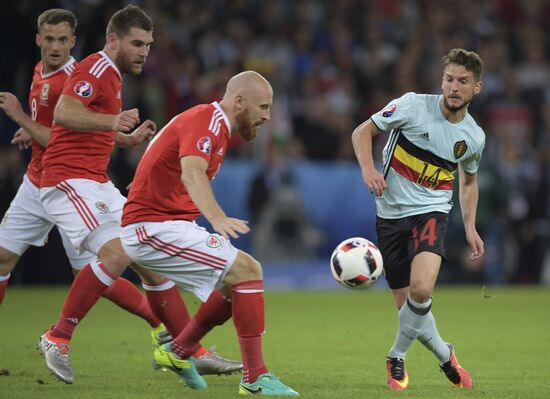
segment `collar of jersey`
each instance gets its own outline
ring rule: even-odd
[[[121,79],[121,74],[119,70],[115,64],[109,56],[103,51],[99,51],[99,54],[103,57],[104,57],[117,73]]]
[[[231,127],[229,120],[227,116],[217,101],[215,101],[211,103],[216,109],[220,111],[224,120],[228,130],[229,136],[231,139],[231,132],[232,134]]]
[[[61,66],[55,70],[45,74],[43,72],[43,62],[42,64],[40,72],[40,74],[42,78],[46,78],[52,76],[65,68],[74,62],[74,58],[71,56],[69,56],[68,60]]]

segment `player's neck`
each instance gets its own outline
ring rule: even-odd
[[[116,60],[115,54],[113,51],[108,49],[107,46],[102,50],[116,67],[119,71],[120,70],[120,66],[116,63],[115,58]]]
[[[230,111],[230,109],[223,99],[222,100],[218,102],[218,103],[220,107],[227,117],[230,123],[231,131],[235,131],[236,129],[236,123],[235,119],[233,115]]]
[[[449,122],[455,124],[460,122],[464,119],[467,112],[467,106],[464,107],[456,111],[452,111],[445,107],[443,96],[439,102],[439,107],[442,114],[445,119]]]
[[[67,62],[70,58],[70,54],[67,58],[62,61],[59,65],[55,66],[51,66],[46,63],[42,59],[42,74],[46,75],[57,71],[63,67]]]

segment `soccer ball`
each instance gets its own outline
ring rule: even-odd
[[[373,243],[366,239],[359,237],[353,237],[345,240],[338,245],[331,255],[330,264],[331,271],[336,281],[348,288],[357,290],[369,288],[378,280],[383,270],[383,261],[382,256],[379,250]]]

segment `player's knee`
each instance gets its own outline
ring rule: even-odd
[[[2,247],[0,247],[0,276],[4,276],[10,273],[14,269],[19,257],[18,255],[10,251],[9,251]]]
[[[158,285],[163,283],[167,281],[167,279],[159,274],[141,266],[135,263],[131,263],[130,266],[139,276],[143,283],[147,285]]]
[[[419,283],[411,285],[410,295],[413,300],[419,303],[423,303],[428,301],[432,295],[432,287],[428,284]]]
[[[131,261],[127,254],[124,251],[120,243],[120,239],[116,239],[109,242],[102,247],[98,253],[98,258],[107,269],[112,273],[118,276],[122,274]]]
[[[260,263],[247,253],[240,251],[231,268],[226,275],[225,282],[231,285],[237,284],[244,281],[257,280],[263,280],[263,275]]]

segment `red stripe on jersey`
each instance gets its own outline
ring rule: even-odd
[[[394,156],[391,161],[390,166],[400,175],[413,182],[422,186],[436,190],[453,190],[454,180],[441,180],[436,186],[432,188],[432,184],[428,179],[424,179],[421,183],[418,183],[419,173],[406,165],[399,160]]]
[[[97,220],[84,201],[78,194],[74,188],[64,181],[57,185],[56,188],[65,193],[69,199],[73,204],[78,213],[90,231],[91,231],[100,225]]]

